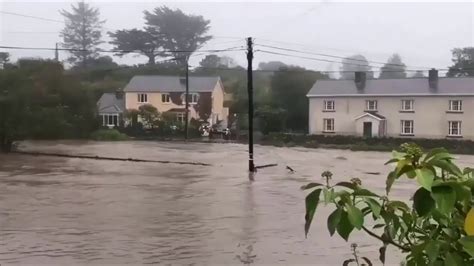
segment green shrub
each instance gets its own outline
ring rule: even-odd
[[[112,129],[101,129],[96,131],[91,134],[91,139],[101,141],[116,141],[127,140],[128,136],[124,134],[119,132],[118,130]]]
[[[386,181],[386,191],[384,195],[380,195],[364,187],[360,179],[354,178],[348,181],[331,184],[332,174],[328,171],[323,172],[322,177],[326,179],[326,183],[309,183],[301,188],[313,190],[306,197],[305,233],[307,234],[315,214],[317,208],[320,203],[333,206],[334,210],[327,218],[327,227],[331,236],[336,233],[347,241],[354,230],[359,230],[380,241],[379,258],[384,265],[387,245],[392,245],[405,254],[406,265],[447,265],[474,265],[474,208],[472,199],[474,195],[474,169],[470,168],[460,169],[454,162],[454,158],[443,148],[434,149],[425,154],[419,146],[412,144],[402,144],[401,152],[393,151],[393,158],[385,164],[397,164],[388,175]],[[402,201],[393,199],[390,194],[392,185],[398,180],[403,178],[418,183],[418,188],[412,197],[413,204],[407,204],[409,197]],[[353,262],[357,262],[357,255],[354,259],[347,259],[344,265]]]

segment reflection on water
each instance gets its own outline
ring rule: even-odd
[[[247,173],[246,146],[234,144],[197,144],[138,142],[105,143],[97,142],[35,142],[23,144],[20,148],[31,151],[45,151],[104,156],[164,160],[198,161],[212,164],[212,167],[60,158],[17,155],[0,155],[0,263],[45,264],[92,264],[141,263],[214,265],[231,264],[286,264],[339,265],[350,256],[350,244],[336,237],[331,238],[327,232],[325,220],[331,209],[320,208],[307,240],[304,236],[304,194],[298,187],[311,180],[320,180],[320,173],[326,169],[334,172],[334,182],[347,178],[360,177],[366,186],[384,192],[384,179],[391,166],[382,165],[389,157],[388,153],[346,151],[293,148],[256,147],[256,161],[258,165],[278,162],[279,166],[262,169],[252,177]],[[378,253],[378,243],[366,238],[363,233],[357,233],[351,241],[358,243],[360,254],[376,260]],[[398,196],[407,198],[415,187],[407,180],[394,187],[393,192]],[[474,161],[472,156],[460,156],[460,163],[467,166]],[[396,265],[397,259],[393,252],[388,259]],[[286,164],[295,169],[294,174],[287,171]],[[380,172],[380,175],[368,175],[363,172]]]

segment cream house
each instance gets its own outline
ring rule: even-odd
[[[355,80],[320,80],[315,83],[307,95],[309,99],[309,134],[327,134],[354,135],[372,137],[443,138],[460,138],[474,140],[474,78],[467,77],[455,78],[438,78],[438,71],[433,69],[429,71],[429,78],[385,79],[367,79],[364,72],[355,72]]]
[[[160,113],[168,112],[174,114],[177,120],[181,121],[185,121],[185,85],[186,79],[178,76],[168,76],[150,75],[148,76],[134,76],[124,89],[125,97],[125,106],[127,110],[132,109],[138,109],[141,105],[150,104],[156,107]],[[188,98],[189,106],[189,119],[193,118],[197,119],[206,120],[211,124],[220,122],[227,126],[228,112],[228,108],[224,107],[224,89],[220,77],[189,77],[189,94]]]

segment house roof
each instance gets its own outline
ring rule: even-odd
[[[116,93],[104,93],[98,101],[97,104],[99,113],[122,113],[125,109],[125,101],[123,97],[119,100],[116,96]]]
[[[370,116],[378,120],[383,120],[387,119],[385,117],[381,115],[376,113],[377,112],[365,112],[365,113],[355,118],[354,120],[357,120],[361,118],[366,116]]]
[[[365,96],[441,96],[474,96],[474,78],[466,77],[460,78],[439,78],[437,90],[429,88],[428,78],[385,79],[367,79],[364,90],[357,90],[354,80],[318,80],[307,94],[307,97],[333,97],[348,96],[352,97]]]
[[[151,75],[146,76],[134,76],[126,86],[124,90],[126,92],[185,92],[185,83],[181,81],[182,77],[176,76],[169,76]],[[217,83],[220,82],[220,77],[189,77],[189,92],[212,92],[216,86]]]

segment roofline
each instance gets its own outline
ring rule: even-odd
[[[333,94],[321,95],[323,94],[318,95],[312,94],[307,94],[306,97],[311,98],[315,98],[336,97],[408,97],[413,96],[418,97],[427,96],[432,97],[453,96],[474,97],[474,93],[442,93],[444,94],[438,93],[434,93],[430,94],[424,93],[412,93],[410,94],[336,94],[338,95]]]

